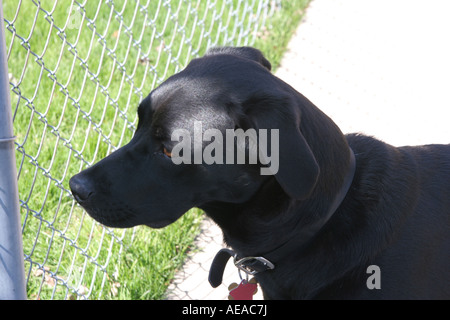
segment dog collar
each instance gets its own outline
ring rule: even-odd
[[[244,272],[248,275],[252,275],[269,270],[275,269],[275,265],[270,261],[276,261],[289,253],[292,249],[294,241],[297,247],[299,243],[305,243],[325,225],[337,210],[345,198],[352,183],[356,169],[356,161],[355,156],[351,148],[349,148],[350,154],[350,167],[341,188],[335,197],[327,213],[323,218],[300,237],[296,237],[289,240],[277,248],[268,253],[264,257],[260,256],[252,256],[240,258],[235,251],[225,248],[220,250],[215,256],[211,265],[208,280],[213,288],[217,287],[222,283],[223,275],[228,260],[232,257],[234,258],[234,263],[238,270]],[[265,257],[269,257],[269,260]]]
[[[223,275],[225,267],[229,259],[232,257],[234,258],[234,265],[239,269],[237,270],[242,271],[248,275],[254,275],[254,274],[268,270],[274,269],[275,266],[268,260],[263,257],[249,257],[239,258],[236,252],[230,249],[224,248],[219,251],[214,258],[210,269],[208,281],[214,289],[219,286],[222,282]]]

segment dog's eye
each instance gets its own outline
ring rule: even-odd
[[[170,158],[172,157],[172,153],[169,151],[164,147],[163,148],[163,153]]]

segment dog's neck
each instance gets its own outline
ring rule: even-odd
[[[353,153],[350,149],[350,159],[338,189],[331,192],[319,184],[318,188],[308,200],[302,201],[296,201],[289,198],[273,177],[266,180],[250,201],[243,204],[235,204],[219,202],[211,202],[201,207],[221,228],[224,234],[224,240],[229,245],[241,256],[254,256],[270,254],[276,251],[284,252],[289,243],[293,242],[296,248],[308,242],[327,223],[344,199],[353,178],[355,170],[355,162]],[[267,198],[267,194],[272,195]]]
[[[260,246],[263,241],[257,239],[265,239],[269,235],[270,225],[273,225],[271,221],[278,216],[279,212],[285,211],[289,206],[289,199],[274,178],[270,176],[262,185],[258,191],[248,202],[242,204],[214,201],[205,204],[200,208],[219,225],[223,232],[225,242],[235,250],[241,254],[261,250]],[[266,196],[268,192],[271,195],[270,199]]]

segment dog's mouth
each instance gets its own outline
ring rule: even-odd
[[[145,225],[151,228],[158,229],[163,228],[169,225],[174,222],[171,220],[161,220],[161,221],[146,223]]]
[[[139,216],[131,210],[126,208],[118,209],[113,209],[94,207],[90,207],[83,203],[82,206],[91,217],[98,222],[103,225],[107,227],[116,228],[129,228],[134,227],[138,225],[145,225],[151,228],[158,229],[165,227],[174,222],[174,221],[170,219],[166,219],[154,221],[147,221],[138,218]]]
[[[115,228],[131,228],[139,225],[143,225],[157,229],[165,227],[177,220],[158,208],[155,210],[150,204],[137,204],[136,201],[123,201],[128,197],[124,196],[112,196],[108,188],[98,189],[89,177],[78,174],[70,179],[69,184],[75,201],[95,220],[106,227]],[[154,214],[155,211],[161,214]]]
[[[98,222],[103,225],[107,227],[116,228],[128,228],[136,226],[138,224],[135,220],[136,216],[129,210],[121,210],[119,211],[108,209],[96,207],[89,207],[85,205],[81,205],[91,217]]]

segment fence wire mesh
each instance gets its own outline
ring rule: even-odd
[[[208,47],[220,45],[251,45],[266,22],[266,18],[275,11],[282,1],[258,0],[149,0],[57,1],[19,0],[3,2],[13,119],[16,138],[16,156],[24,248],[25,270],[29,299],[73,299],[102,298],[114,291],[115,264],[124,247],[132,245],[134,230],[108,229],[93,221],[74,201],[68,187],[68,179],[74,174],[96,162],[130,140],[137,125],[136,108],[141,99],[170,75],[180,70],[193,58],[204,53]]]

